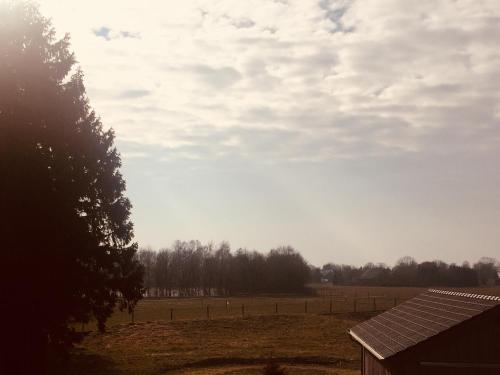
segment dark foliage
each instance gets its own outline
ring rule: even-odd
[[[2,340],[10,350],[2,350],[0,373],[9,373],[5,367],[19,357],[20,373],[41,372],[40,368],[48,345],[64,350],[77,338],[70,326],[72,322],[85,322],[94,317],[102,328],[117,302],[121,308],[132,308],[141,295],[142,268],[135,258],[136,244],[132,243],[132,224],[129,219],[131,204],[124,196],[125,184],[120,172],[120,157],[113,144],[114,138],[112,130],[105,131],[99,119],[89,105],[85,92],[82,71],[74,70],[75,58],[69,47],[69,36],[56,40],[54,31],[49,21],[42,17],[34,5],[24,2],[0,3],[0,211],[2,215],[0,226],[1,247],[0,300],[4,329]]]

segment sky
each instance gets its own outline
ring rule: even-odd
[[[477,261],[481,256],[500,257],[500,5],[498,0],[288,0],[79,1],[41,0],[41,13],[51,18],[59,36],[68,31],[79,66],[83,69],[89,100],[107,128],[112,126],[121,155],[138,245],[167,248],[174,240],[230,241],[232,248],[266,251],[279,245],[293,245],[311,264],[384,262],[392,266],[402,256],[411,255],[418,261],[439,259],[449,262]]]

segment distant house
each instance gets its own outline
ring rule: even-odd
[[[362,355],[362,375],[487,375],[500,374],[500,297],[430,289],[426,292],[352,328],[349,332],[350,336],[361,345]]]

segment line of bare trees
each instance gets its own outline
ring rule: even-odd
[[[329,263],[320,268],[316,268],[313,272],[313,281],[326,281],[341,285],[391,286],[418,286],[422,287],[435,286],[466,287],[499,285],[500,281],[499,275],[500,269],[500,263],[494,258],[482,258],[472,266],[466,261],[462,265],[450,264],[440,261],[426,261],[418,264],[412,257],[402,257],[393,268],[381,263],[377,264],[369,263],[361,267]]]
[[[259,293],[295,293],[304,291],[304,286],[309,281],[311,268],[299,253],[289,246],[272,249],[266,254],[240,249],[233,253],[228,242],[223,242],[218,245],[202,243],[198,241],[176,241],[171,248],[164,248],[157,251],[150,249],[141,249],[138,253],[138,258],[144,267],[144,284],[146,296],[197,296],[246,294]]]
[[[227,241],[216,245],[212,243],[204,244],[198,241],[177,241],[169,248],[164,248],[157,251],[150,248],[140,250],[137,256],[144,268],[144,286],[146,296],[223,296],[239,294],[274,293],[303,293],[308,282],[328,282],[339,285],[394,286],[415,286],[424,287],[435,286],[466,287],[500,285],[500,263],[494,258],[482,258],[471,266],[467,261],[460,265],[436,261],[417,262],[411,257],[403,257],[392,267],[379,263],[368,263],[361,267],[328,263],[321,268],[310,266],[294,248],[286,246],[273,249],[265,254],[259,252],[242,249],[232,252]]]

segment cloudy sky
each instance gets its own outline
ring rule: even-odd
[[[42,13],[51,18],[59,33],[69,32],[79,64],[85,72],[88,96],[106,126],[115,130],[133,210],[136,238],[141,246],[166,247],[177,239],[198,239],[202,241],[230,241],[232,247],[265,250],[283,244],[293,244],[313,265],[330,261],[360,264],[370,261],[392,263],[404,255],[413,255],[417,260],[474,261],[482,255],[500,257],[500,9],[499,0],[335,0],[77,1],[41,0]]]

